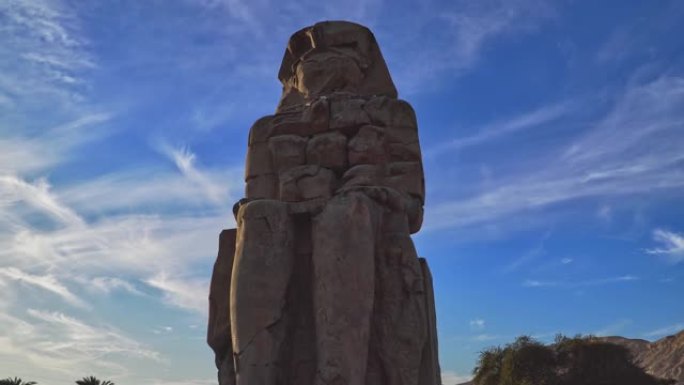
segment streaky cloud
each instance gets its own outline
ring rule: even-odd
[[[643,335],[650,338],[657,337],[661,337],[674,334],[684,330],[684,322],[679,322],[681,323],[677,323],[669,325],[656,329],[645,332]]]
[[[620,276],[579,281],[554,281],[536,280],[528,279],[523,282],[522,286],[533,288],[543,288],[543,287],[572,289],[585,287],[600,286],[611,284],[640,281],[640,278],[632,275],[624,275]]]
[[[569,143],[563,153],[557,148],[547,150],[552,154],[544,162],[544,167],[519,170],[506,176],[486,190],[456,199],[446,200],[428,207],[426,211],[426,227],[430,229],[470,227],[482,225],[523,213],[536,214],[549,212],[548,207],[560,203],[588,197],[610,197],[681,190],[684,186],[684,169],[680,166],[684,159],[684,136],[680,135],[684,125],[684,78],[674,77],[662,77],[645,84],[630,85],[617,100],[607,115],[599,119],[592,130]]]
[[[661,244],[661,247],[646,250],[647,254],[658,255],[665,255],[669,261],[673,263],[678,263],[684,261],[684,235],[662,229],[655,229],[653,232],[653,239],[657,242]]]
[[[5,268],[0,268],[0,276],[37,287],[50,292],[58,296],[71,305],[84,308],[89,308],[88,304],[76,295],[60,282],[53,275],[34,275],[13,267],[7,267]]]

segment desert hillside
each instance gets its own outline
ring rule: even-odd
[[[624,346],[632,353],[636,363],[643,368],[650,374],[657,377],[673,379],[677,381],[674,385],[684,385],[684,330],[674,335],[665,337],[656,341],[652,342],[641,339],[631,339],[617,336],[605,337],[600,338],[601,340]],[[473,381],[460,384],[458,385],[473,385]]]
[[[639,339],[629,339],[621,337],[608,337],[602,338],[606,341],[622,345],[629,349],[635,359],[635,362],[642,367],[649,373],[657,377],[673,379],[677,381],[676,385],[684,385],[684,330],[674,335],[665,337],[654,342],[650,342]]]

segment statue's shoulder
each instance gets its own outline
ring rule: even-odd
[[[252,125],[249,132],[248,145],[251,146],[257,143],[267,142],[269,138],[272,134],[274,122],[275,115],[267,115],[256,120]]]

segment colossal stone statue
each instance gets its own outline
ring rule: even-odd
[[[250,130],[245,174],[246,184],[245,198],[236,204],[237,229],[222,232],[211,284],[208,342],[215,352],[220,385],[440,385],[432,279],[425,260],[418,257],[410,236],[421,228],[424,198],[424,181],[415,114],[408,102],[400,101],[373,34],[367,28],[350,22],[323,22],[300,30],[291,37],[278,75],[284,90],[275,114],[259,119]]]

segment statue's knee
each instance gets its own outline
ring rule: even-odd
[[[336,201],[335,203],[347,205],[358,206],[370,206],[374,204],[373,200],[363,191],[348,191],[343,195],[337,196],[332,199]]]
[[[340,230],[340,226],[344,227],[343,223],[358,223],[356,224],[366,223],[374,218],[378,212],[376,203],[362,191],[349,191],[332,198],[326,205],[322,212],[316,216],[315,224],[317,228],[325,227],[329,227],[341,235]]]

